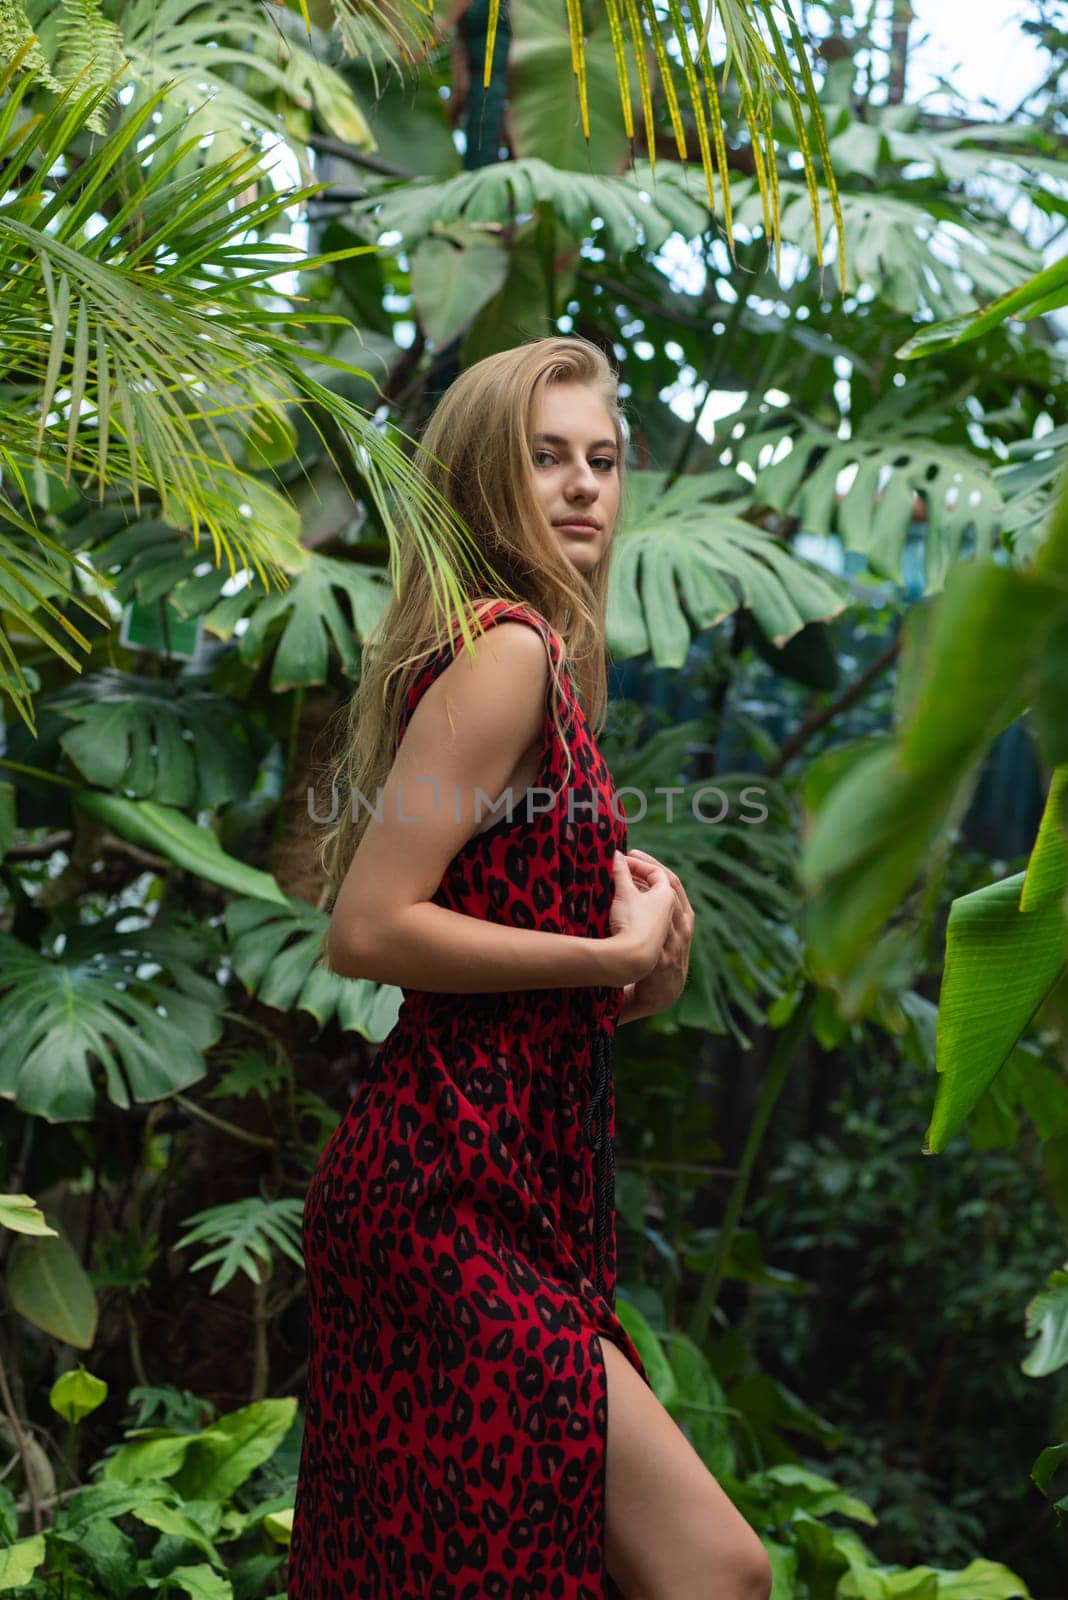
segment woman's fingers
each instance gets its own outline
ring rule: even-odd
[[[642,858],[642,864],[651,867],[659,867],[665,874],[675,890],[681,904],[688,916],[694,918],[694,913],[683,884],[679,876],[650,854],[635,847],[627,856],[634,855]]]

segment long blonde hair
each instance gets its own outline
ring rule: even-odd
[[[597,345],[576,335],[536,338],[475,363],[450,385],[422,432],[423,473],[457,511],[472,533],[484,571],[456,575],[463,598],[462,614],[446,604],[446,620],[413,540],[403,540],[395,592],[363,646],[360,679],[349,704],[340,751],[328,768],[328,795],[337,814],[320,839],[319,860],[327,880],[321,904],[332,905],[395,758],[396,733],[410,687],[429,659],[446,647],[456,628],[481,634],[481,600],[522,600],[539,613],[555,632],[586,717],[596,734],[603,726],[607,705],[605,610],[611,546],[587,579],[563,554],[533,493],[530,444],[537,404],[547,385],[563,382],[581,383],[598,394],[612,418],[617,440],[622,511],[626,432],[615,371]],[[552,671],[552,716],[560,732],[558,672]],[[357,792],[367,804],[352,805]]]

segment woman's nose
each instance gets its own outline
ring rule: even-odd
[[[599,486],[596,475],[592,471],[588,464],[581,464],[571,477],[568,488],[569,493],[586,498],[595,498],[599,493]]]

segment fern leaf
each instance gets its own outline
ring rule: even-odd
[[[101,0],[64,0],[59,32],[61,48],[58,70],[65,86],[80,78],[82,88],[106,92],[85,125],[93,132],[103,134],[107,132],[106,113],[114,101],[118,86],[116,76],[124,61],[120,32],[116,24],[100,14]]]

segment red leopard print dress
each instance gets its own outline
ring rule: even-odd
[[[305,1428],[289,1567],[288,1600],[611,1600],[619,1595],[603,1560],[607,1386],[598,1334],[614,1341],[648,1384],[639,1353],[615,1314],[614,1094],[610,1048],[622,1000],[621,987],[590,986],[476,994],[405,990],[399,1016],[318,1163],[303,1218],[311,1322]],[[626,850],[626,822],[613,814],[614,785],[587,724],[565,663],[561,715],[574,766],[565,790],[566,756],[546,699],[542,761],[535,789],[457,852],[432,900],[453,910],[502,924],[590,937],[608,936],[614,848]],[[498,600],[482,616],[487,627],[505,619],[527,622],[541,632],[555,666],[561,661],[557,636],[536,610]],[[422,693],[454,657],[448,648],[430,661],[411,687],[397,743]]]

